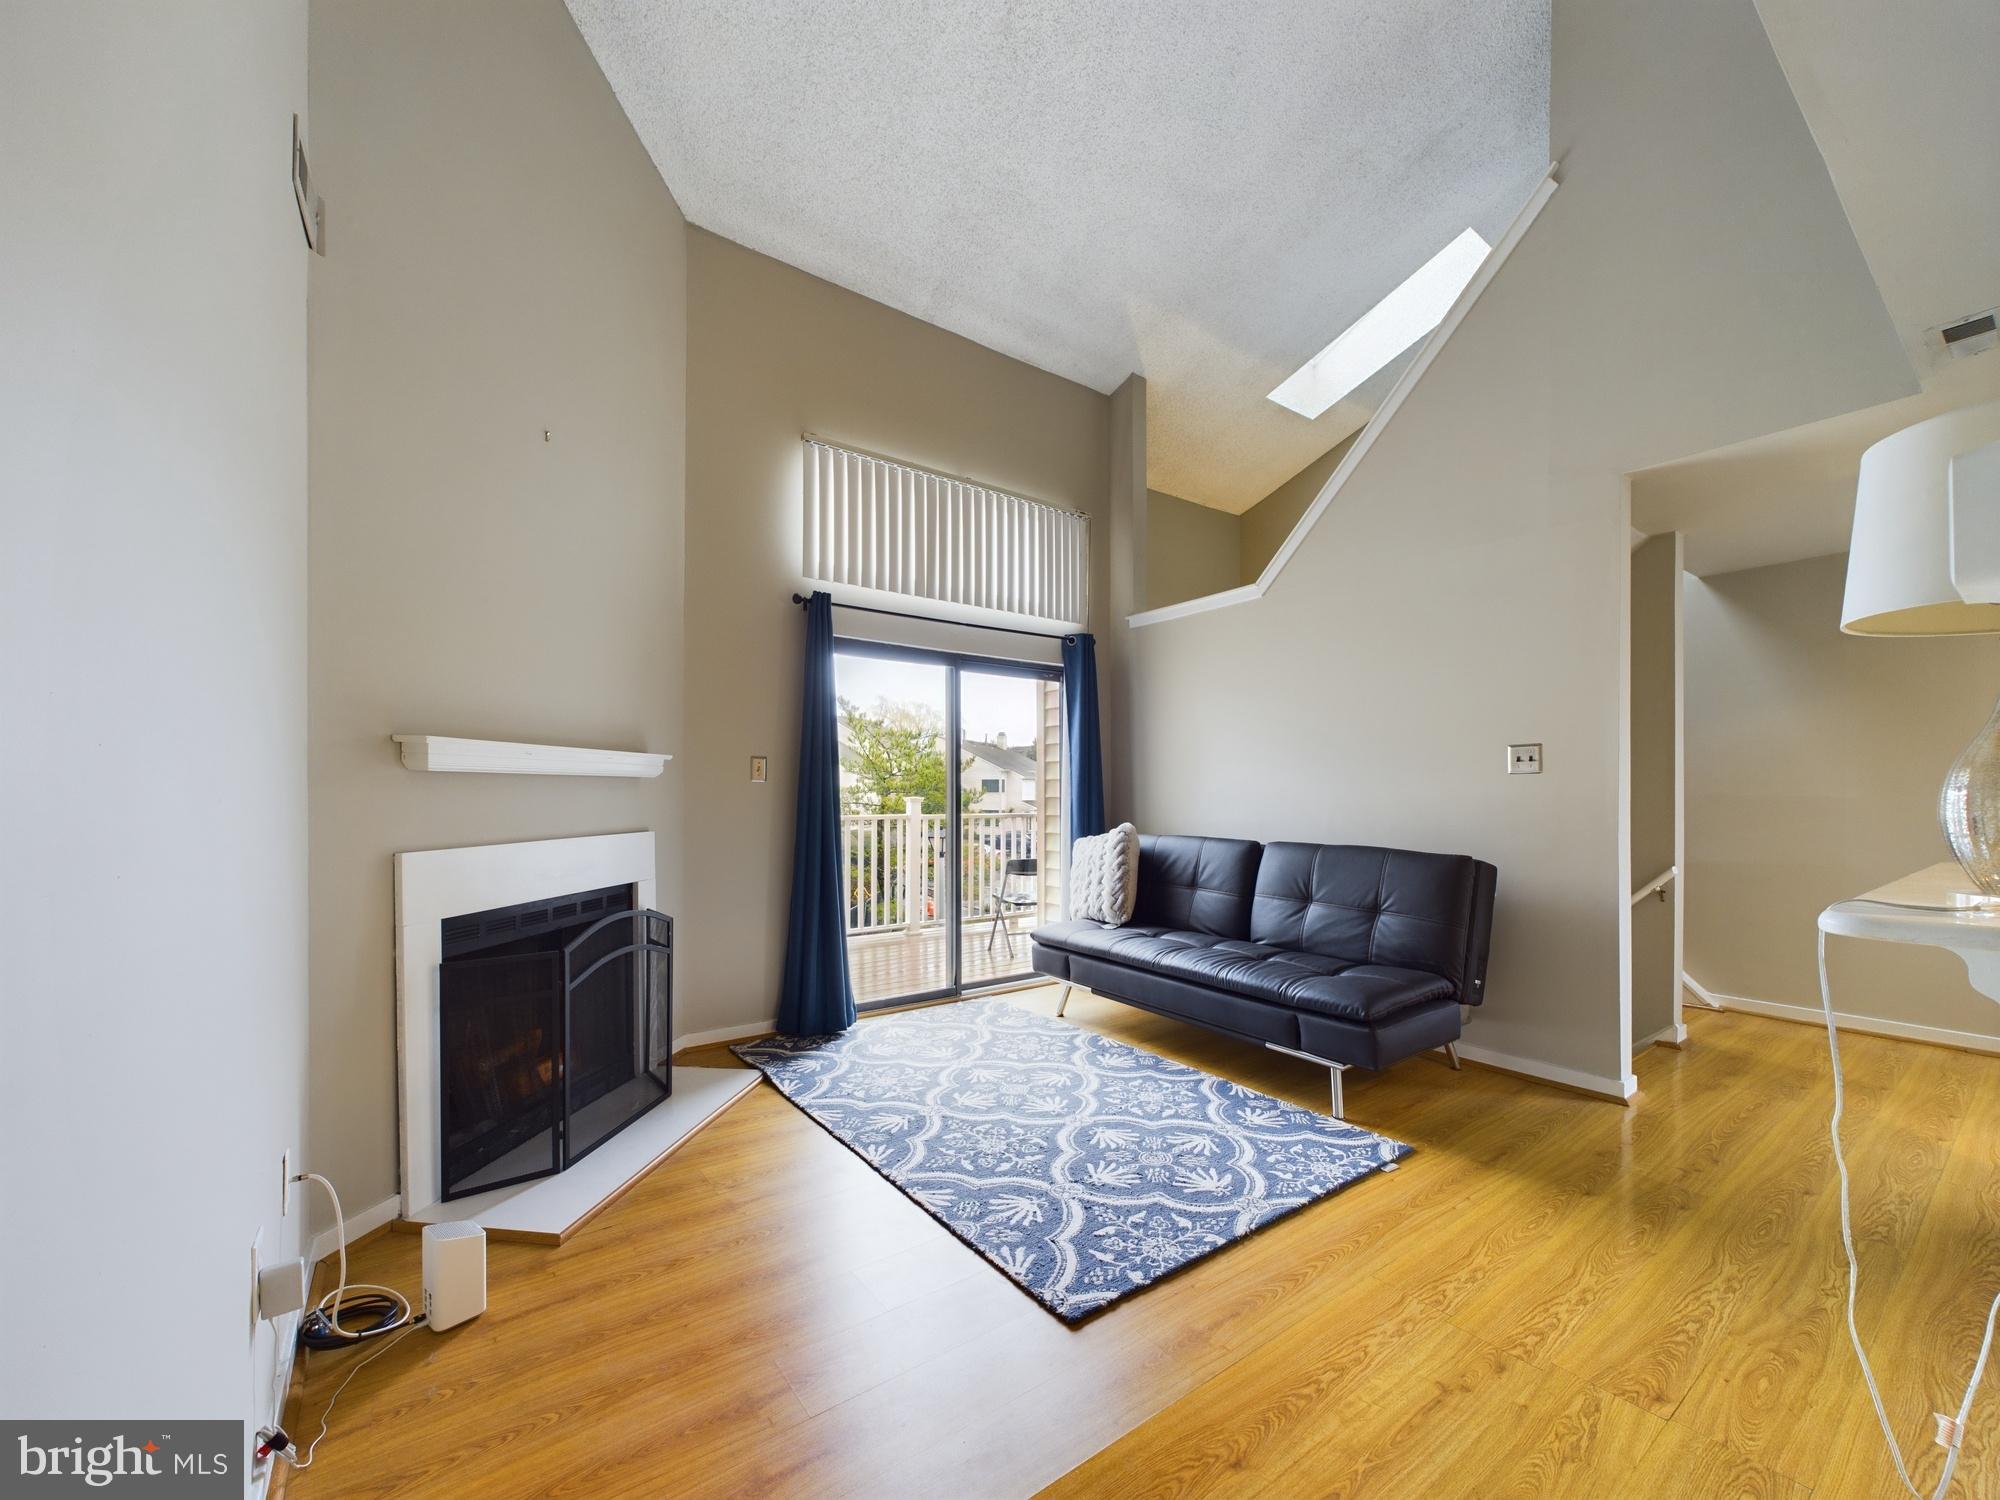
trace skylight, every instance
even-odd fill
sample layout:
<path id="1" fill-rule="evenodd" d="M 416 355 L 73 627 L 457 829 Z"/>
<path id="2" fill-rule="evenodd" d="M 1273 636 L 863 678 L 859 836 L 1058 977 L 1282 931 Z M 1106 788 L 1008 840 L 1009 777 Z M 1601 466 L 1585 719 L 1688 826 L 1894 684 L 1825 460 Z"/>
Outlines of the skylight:
<path id="1" fill-rule="evenodd" d="M 1469 227 L 1271 392 L 1268 398 L 1310 419 L 1315 419 L 1436 327 L 1488 255 L 1491 247 Z"/>

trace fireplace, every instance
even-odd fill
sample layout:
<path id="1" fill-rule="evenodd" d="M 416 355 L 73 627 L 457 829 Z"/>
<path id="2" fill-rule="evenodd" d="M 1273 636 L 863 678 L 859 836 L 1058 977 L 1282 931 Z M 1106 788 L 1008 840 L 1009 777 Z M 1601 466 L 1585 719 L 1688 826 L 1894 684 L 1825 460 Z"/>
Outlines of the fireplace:
<path id="1" fill-rule="evenodd" d="M 634 885 L 624 883 L 446 917 L 439 923 L 437 1079 L 440 1200 L 460 1198 L 563 1171 L 636 1120 L 672 1093 L 672 919 L 642 906 Z"/>

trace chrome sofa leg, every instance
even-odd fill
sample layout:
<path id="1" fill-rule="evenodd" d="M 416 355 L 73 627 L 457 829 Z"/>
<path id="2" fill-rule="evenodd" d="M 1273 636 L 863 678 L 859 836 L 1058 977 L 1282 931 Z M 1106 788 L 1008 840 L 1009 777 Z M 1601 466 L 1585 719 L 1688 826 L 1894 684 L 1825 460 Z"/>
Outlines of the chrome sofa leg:
<path id="1" fill-rule="evenodd" d="M 1062 1017 L 1065 1012 L 1072 986 L 1066 982 L 1054 1013 L 1058 1017 Z"/>
<path id="2" fill-rule="evenodd" d="M 1344 1119 L 1343 1076 L 1349 1065 L 1329 1060 L 1303 1051 L 1267 1041 L 1263 1044 L 1270 1050 L 1317 1064 L 1328 1069 L 1331 1075 L 1331 1114 L 1333 1118 Z"/>
<path id="3" fill-rule="evenodd" d="M 1445 1051 L 1450 1067 L 1456 1071 L 1461 1069 L 1461 1064 L 1456 1043 L 1451 1041 L 1445 1045 Z"/>

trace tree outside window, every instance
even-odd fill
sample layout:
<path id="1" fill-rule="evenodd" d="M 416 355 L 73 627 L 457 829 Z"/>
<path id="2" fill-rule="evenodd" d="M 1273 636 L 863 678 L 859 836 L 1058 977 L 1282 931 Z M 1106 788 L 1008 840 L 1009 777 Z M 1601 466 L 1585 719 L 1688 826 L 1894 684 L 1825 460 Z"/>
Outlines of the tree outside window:
<path id="1" fill-rule="evenodd" d="M 842 764 L 855 780 L 842 789 L 843 810 L 848 813 L 903 813 L 908 797 L 920 797 L 927 814 L 947 811 L 948 783 L 942 714 L 928 705 L 884 700 L 868 710 L 843 697 L 838 703 L 843 733 Z M 961 775 L 960 810 L 971 810 L 981 794 L 977 785 L 967 785 Z M 972 765 L 969 755 L 961 761 L 961 774 Z"/>

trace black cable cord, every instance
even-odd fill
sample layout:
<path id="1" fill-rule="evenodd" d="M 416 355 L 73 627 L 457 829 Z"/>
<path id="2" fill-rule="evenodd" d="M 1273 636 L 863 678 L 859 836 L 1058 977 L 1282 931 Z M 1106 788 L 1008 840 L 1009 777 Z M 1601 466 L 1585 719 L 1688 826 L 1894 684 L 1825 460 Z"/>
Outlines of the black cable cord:
<path id="1" fill-rule="evenodd" d="M 381 1293 L 359 1292 L 344 1299 L 337 1307 L 341 1325 L 349 1337 L 334 1332 L 327 1312 L 317 1307 L 309 1309 L 301 1321 L 298 1333 L 299 1346 L 310 1349 L 331 1349 L 350 1348 L 361 1342 L 380 1337 L 422 1319 L 410 1317 L 404 1305 Z M 366 1323 L 359 1321 L 371 1315 L 375 1321 Z"/>

